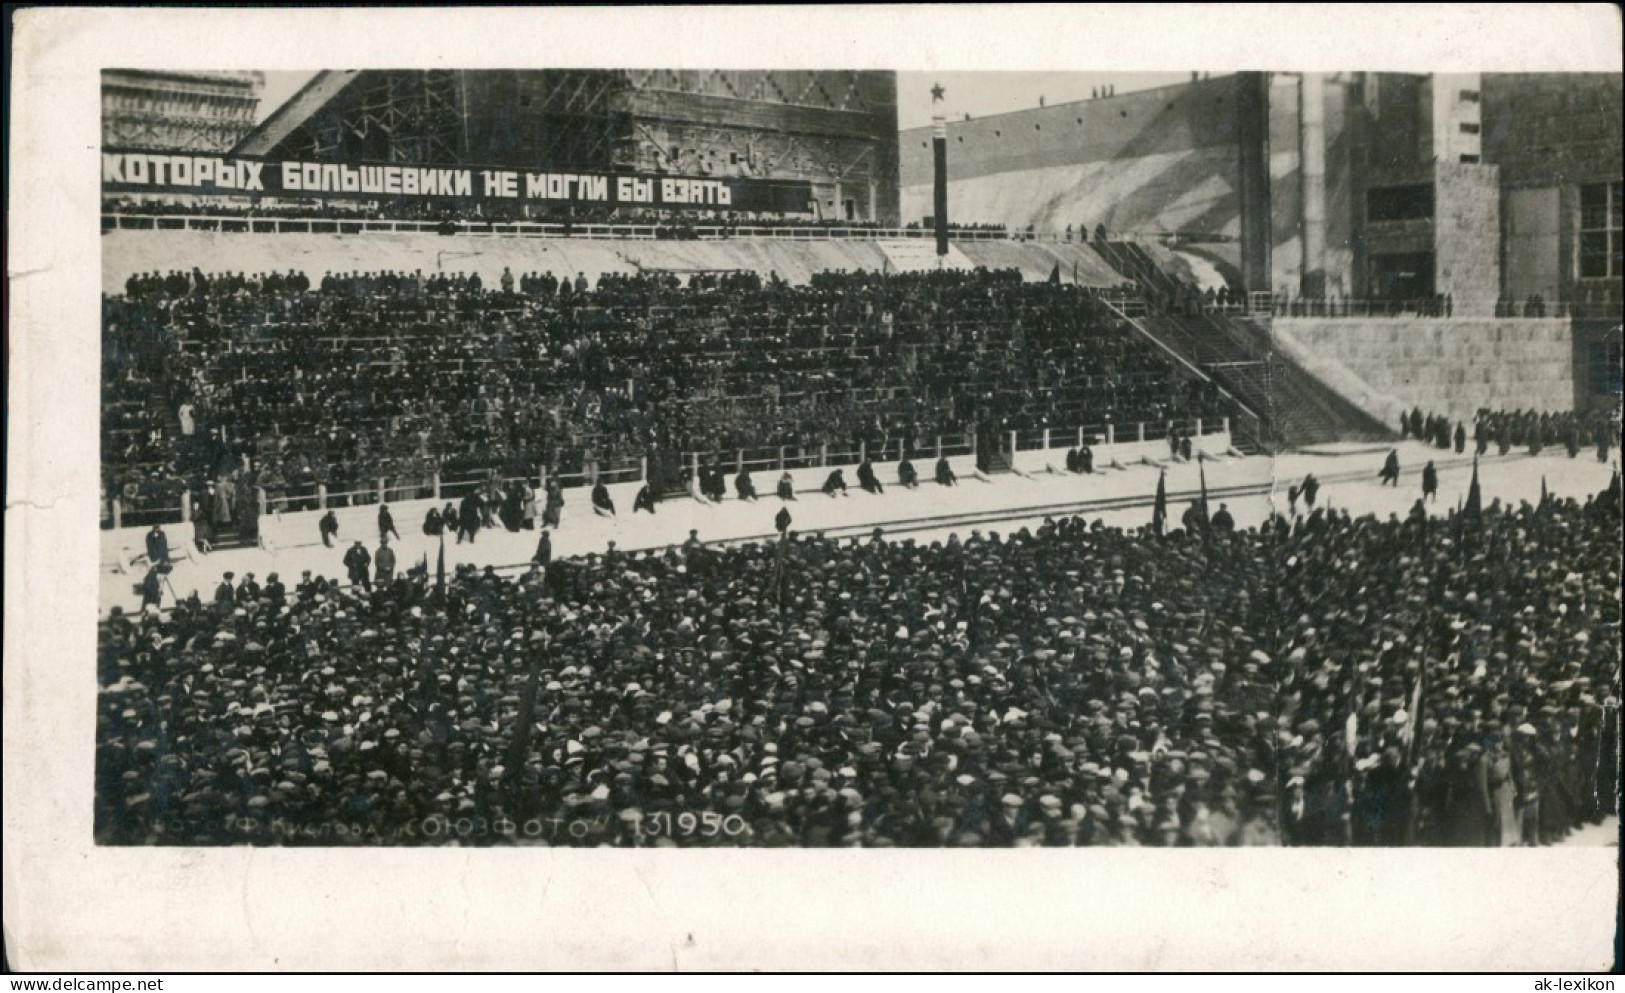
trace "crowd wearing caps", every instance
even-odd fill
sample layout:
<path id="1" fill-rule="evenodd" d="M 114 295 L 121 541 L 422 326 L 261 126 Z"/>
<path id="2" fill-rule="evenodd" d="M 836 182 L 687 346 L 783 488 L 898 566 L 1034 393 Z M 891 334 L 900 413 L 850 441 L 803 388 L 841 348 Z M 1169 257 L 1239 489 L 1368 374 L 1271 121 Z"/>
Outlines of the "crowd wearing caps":
<path id="1" fill-rule="evenodd" d="M 1473 418 L 1472 431 L 1475 453 L 1482 456 L 1494 445 L 1498 454 L 1505 455 L 1514 447 L 1526 446 L 1531 454 L 1539 454 L 1545 447 L 1564 448 L 1570 458 L 1577 458 L 1582 450 L 1594 447 L 1598 461 L 1606 464 L 1620 434 L 1619 412 L 1600 409 L 1589 411 L 1539 412 L 1531 410 L 1494 410 L 1482 407 Z M 1413 437 L 1443 450 L 1453 448 L 1459 454 L 1465 452 L 1468 436 L 1467 425 L 1443 415 L 1426 414 L 1418 407 L 1399 417 L 1402 437 Z"/>
<path id="2" fill-rule="evenodd" d="M 918 273 L 818 272 L 803 286 L 749 272 L 693 275 L 686 286 L 671 273 L 607 273 L 562 297 L 521 278 L 519 293 L 481 286 L 478 274 L 355 272 L 263 281 L 213 280 L 178 295 L 137 293 L 103 299 L 104 425 L 108 493 L 125 494 L 126 513 L 164 506 L 185 487 L 200 494 L 211 480 L 222 497 L 193 521 L 251 534 L 261 488 L 270 511 L 316 507 L 323 486 L 328 504 L 375 492 L 381 477 L 396 491 L 432 491 L 435 474 L 462 477 L 490 472 L 529 479 L 540 465 L 553 477 L 585 472 L 594 463 L 668 453 L 725 453 L 732 472 L 739 450 L 779 449 L 806 465 L 825 450 L 919 454 L 939 436 L 1097 424 L 1230 417 L 1235 407 L 1203 379 L 1172 386 L 1173 364 L 1106 305 L 1123 294 L 1085 286 L 1025 282 L 1017 270 Z M 713 500 L 727 493 L 722 465 L 706 463 Z M 367 418 L 351 416 L 358 395 L 366 397 Z"/>
<path id="3" fill-rule="evenodd" d="M 465 565 L 440 595 L 422 572 L 364 593 L 313 580 L 281 607 L 265 596 L 227 609 L 187 599 L 171 615 L 111 616 L 101 625 L 96 838 L 112 844 L 288 842 L 268 825 L 361 824 L 349 842 L 446 843 L 420 829 L 435 818 L 581 829 L 481 834 L 478 844 L 849 846 L 978 846 L 1544 843 L 1599 812 L 1611 792 L 1619 655 L 1618 493 L 1603 499 L 1484 513 L 1469 535 L 1457 520 L 1383 521 L 1326 513 L 1228 533 L 1149 535 L 1064 518 L 1031 531 L 928 543 L 878 538 L 843 545 L 814 535 L 786 541 L 782 609 L 774 595 L 779 544 L 564 559 L 512 579 Z M 737 833 L 649 831 L 687 814 L 737 818 Z M 1500 749 L 1506 748 L 1511 827 L 1492 818 Z"/>

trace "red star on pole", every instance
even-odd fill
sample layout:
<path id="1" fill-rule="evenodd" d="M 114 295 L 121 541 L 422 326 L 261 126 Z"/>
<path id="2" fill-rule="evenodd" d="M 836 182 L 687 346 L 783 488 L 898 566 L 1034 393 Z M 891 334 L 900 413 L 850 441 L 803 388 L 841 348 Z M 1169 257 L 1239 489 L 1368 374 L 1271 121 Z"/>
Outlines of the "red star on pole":
<path id="1" fill-rule="evenodd" d="M 942 102 L 945 96 L 945 88 L 939 83 L 934 83 L 931 89 L 932 102 L 934 104 Z"/>

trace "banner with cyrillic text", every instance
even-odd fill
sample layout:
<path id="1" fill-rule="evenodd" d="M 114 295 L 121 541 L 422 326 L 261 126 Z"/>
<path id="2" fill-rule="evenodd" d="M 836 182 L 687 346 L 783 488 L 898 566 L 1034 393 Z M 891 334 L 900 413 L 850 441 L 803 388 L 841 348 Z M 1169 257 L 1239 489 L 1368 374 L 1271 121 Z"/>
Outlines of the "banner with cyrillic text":
<path id="1" fill-rule="evenodd" d="M 623 173 L 553 172 L 506 168 L 273 160 L 235 156 L 204 156 L 107 149 L 102 156 L 102 185 L 104 194 L 136 193 L 304 198 L 309 197 L 356 199 L 441 198 L 508 203 L 529 201 L 566 203 L 580 206 L 678 208 L 798 213 L 810 211 L 811 185 L 805 181 L 671 176 Z"/>

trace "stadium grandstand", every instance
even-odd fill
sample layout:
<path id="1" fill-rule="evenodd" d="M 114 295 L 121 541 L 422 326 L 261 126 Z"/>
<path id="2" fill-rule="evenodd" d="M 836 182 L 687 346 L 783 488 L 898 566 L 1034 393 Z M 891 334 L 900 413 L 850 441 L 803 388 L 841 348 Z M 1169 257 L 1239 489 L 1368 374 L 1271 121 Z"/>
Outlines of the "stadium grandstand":
<path id="1" fill-rule="evenodd" d="M 95 826 L 101 844 L 736 846 L 1536 846 L 1560 843 L 1618 814 L 1620 77 L 1242 74 L 1006 114 L 898 132 L 896 77 L 884 71 L 322 71 L 229 145 L 132 143 L 111 113 L 143 114 L 126 74 L 109 73 L 102 190 L 102 574 Z"/>

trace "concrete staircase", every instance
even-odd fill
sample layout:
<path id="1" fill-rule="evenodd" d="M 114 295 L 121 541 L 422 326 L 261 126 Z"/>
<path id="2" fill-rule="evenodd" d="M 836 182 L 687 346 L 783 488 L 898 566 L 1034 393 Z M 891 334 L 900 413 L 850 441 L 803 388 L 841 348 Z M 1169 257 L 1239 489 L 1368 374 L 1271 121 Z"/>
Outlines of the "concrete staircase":
<path id="1" fill-rule="evenodd" d="M 1328 387 L 1275 347 L 1268 320 L 1211 311 L 1198 314 L 1177 314 L 1161 309 L 1155 301 L 1179 298 L 1178 282 L 1157 267 L 1147 252 L 1130 242 L 1114 242 L 1100 247 L 1100 255 L 1143 290 L 1148 301 L 1144 316 L 1136 320 L 1144 332 L 1209 377 L 1259 417 L 1256 431 L 1237 431 L 1238 449 L 1247 444 L 1269 452 L 1337 441 L 1385 441 L 1395 437 L 1394 432 Z"/>

